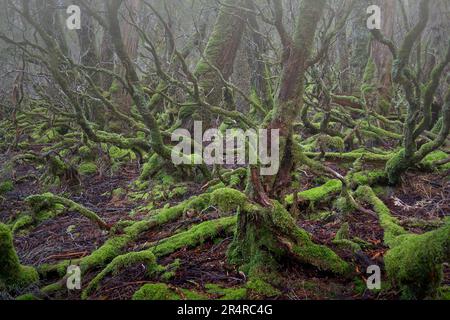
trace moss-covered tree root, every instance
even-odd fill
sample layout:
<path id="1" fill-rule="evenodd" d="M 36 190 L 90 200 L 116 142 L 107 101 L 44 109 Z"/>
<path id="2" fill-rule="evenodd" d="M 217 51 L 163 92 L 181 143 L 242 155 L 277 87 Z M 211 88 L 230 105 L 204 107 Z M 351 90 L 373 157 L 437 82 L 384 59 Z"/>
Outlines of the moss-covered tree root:
<path id="1" fill-rule="evenodd" d="M 69 211 L 74 211 L 79 213 L 90 220 L 96 223 L 101 229 L 108 230 L 110 229 L 110 226 L 101 218 L 94 212 L 75 202 L 69 199 L 49 193 L 44 193 L 46 194 L 29 196 L 26 200 L 29 205 L 34 209 L 38 210 L 44 206 L 52 206 L 58 204 L 65 206 Z"/>
<path id="2" fill-rule="evenodd" d="M 388 276 L 396 286 L 400 288 L 403 298 L 410 299 L 422 299 L 435 296 L 442 281 L 442 266 L 444 262 L 448 262 L 450 258 L 450 219 L 447 218 L 443 226 L 435 230 L 420 235 L 416 234 L 411 234 L 402 228 L 396 218 L 391 215 L 390 211 L 382 201 L 378 198 L 370 187 L 365 186 L 358 189 L 357 193 L 359 197 L 372 205 L 379 217 L 380 223 L 384 230 L 384 243 L 390 247 L 384 258 L 385 265 Z"/>
<path id="3" fill-rule="evenodd" d="M 11 290 L 24 288 L 38 281 L 39 277 L 35 269 L 31 267 L 21 265 L 13 244 L 13 239 L 11 231 L 6 225 L 0 223 L 0 290 L 2 289 Z"/>
<path id="4" fill-rule="evenodd" d="M 282 259 L 287 257 L 316 267 L 321 270 L 333 272 L 340 274 L 346 274 L 349 270 L 349 265 L 335 254 L 331 249 L 314 243 L 307 232 L 297 226 L 293 218 L 279 202 L 273 201 L 272 206 L 264 208 L 249 201 L 245 195 L 236 190 L 225 188 L 216 191 L 214 199 L 220 209 L 225 211 L 230 209 L 230 205 L 234 204 L 238 212 L 237 221 L 237 229 L 232 243 L 228 252 L 230 262 L 239 266 L 249 279 L 247 287 L 250 291 L 259 296 L 273 296 L 279 293 L 273 286 L 278 284 L 278 273 L 280 265 Z"/>
<path id="5" fill-rule="evenodd" d="M 96 267 L 101 267 L 108 263 L 116 257 L 123 253 L 123 249 L 128 244 L 137 239 L 142 233 L 169 222 L 174 221 L 182 217 L 184 213 L 190 210 L 202 210 L 209 206 L 210 200 L 210 194 L 207 193 L 191 198 L 175 206 L 158 210 L 154 215 L 147 219 L 127 224 L 123 229 L 123 234 L 117 235 L 109 239 L 100 247 L 89 255 L 81 259 L 73 261 L 63 261 L 53 265 L 41 265 L 38 269 L 41 274 L 45 276 L 55 272 L 61 276 L 65 274 L 67 267 L 70 263 L 79 265 L 83 274 L 87 271 Z"/>
<path id="6" fill-rule="evenodd" d="M 168 255 L 182 248 L 189 247 L 195 247 L 205 242 L 206 240 L 214 238 L 220 234 L 229 235 L 233 232 L 236 222 L 236 217 L 232 216 L 204 222 L 194 226 L 188 230 L 174 235 L 160 241 L 156 244 L 151 245 L 149 249 L 139 252 L 128 253 L 117 257 L 102 270 L 89 284 L 82 294 L 82 298 L 86 299 L 100 284 L 103 278 L 111 273 L 117 272 L 120 269 L 138 263 L 143 263 L 146 265 L 149 275 L 152 275 L 165 269 L 156 264 L 156 258 L 160 258 Z"/>

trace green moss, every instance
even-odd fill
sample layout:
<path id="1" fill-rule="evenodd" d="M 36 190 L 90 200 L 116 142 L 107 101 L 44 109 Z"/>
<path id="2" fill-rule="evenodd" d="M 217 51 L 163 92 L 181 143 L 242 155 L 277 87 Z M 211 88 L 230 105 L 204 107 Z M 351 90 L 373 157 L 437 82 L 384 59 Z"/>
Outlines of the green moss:
<path id="1" fill-rule="evenodd" d="M 53 283 L 46 286 L 40 289 L 41 292 L 45 294 L 49 294 L 64 290 L 65 289 L 67 289 L 66 284 L 65 285 L 64 281 L 59 281 L 54 283 Z"/>
<path id="2" fill-rule="evenodd" d="M 256 206 L 250 211 L 240 212 L 239 217 L 238 229 L 234 239 L 229 249 L 228 256 L 231 263 L 238 264 L 249 279 L 254 280 L 259 284 L 260 280 L 271 285 L 279 284 L 278 269 L 283 258 L 287 256 L 296 258 L 299 262 L 310 264 L 321 270 L 325 270 L 345 275 L 348 271 L 348 264 L 341 259 L 329 248 L 313 243 L 310 236 L 305 230 L 298 228 L 294 219 L 278 201 L 272 201 L 272 207 L 260 208 Z"/>
<path id="3" fill-rule="evenodd" d="M 25 294 L 20 296 L 15 299 L 15 300 L 22 301 L 28 301 L 39 300 L 43 300 L 41 299 L 40 299 L 33 294 L 31 293 L 27 293 L 29 294 Z"/>
<path id="4" fill-rule="evenodd" d="M 211 197 L 211 205 L 216 206 L 223 212 L 232 212 L 243 206 L 248 201 L 246 195 L 239 191 L 235 189 L 227 188 L 222 188 L 216 190 L 212 192 Z"/>
<path id="5" fill-rule="evenodd" d="M 354 209 L 354 205 L 350 202 L 348 198 L 344 196 L 340 196 L 334 201 L 333 202 L 333 208 L 339 212 L 345 214 L 347 214 L 353 212 L 355 208 Z"/>
<path id="6" fill-rule="evenodd" d="M 142 264 L 146 269 L 148 276 L 151 276 L 160 270 L 155 257 L 152 252 L 146 251 L 142 251 L 140 252 L 131 252 L 127 254 L 121 255 L 116 257 L 91 281 L 82 294 L 82 299 L 86 299 L 93 292 L 98 288 L 101 282 L 106 276 L 110 274 L 117 275 L 120 270 L 138 264 Z"/>
<path id="7" fill-rule="evenodd" d="M 372 170 L 368 171 L 363 171 L 357 172 L 350 174 L 349 179 L 352 183 L 353 184 L 358 186 L 365 185 L 372 185 L 383 181 L 386 177 L 386 175 L 384 170 Z"/>
<path id="8" fill-rule="evenodd" d="M 442 264 L 450 259 L 450 222 L 447 225 L 436 230 L 420 235 L 411 234 L 402 236 L 397 241 L 396 245 L 387 252 L 384 258 L 385 265 L 388 276 L 402 291 L 403 298 L 412 299 L 423 299 L 427 297 L 435 297 L 443 277 Z"/>
<path id="9" fill-rule="evenodd" d="M 147 284 L 143 286 L 137 291 L 134 294 L 132 298 L 134 300 L 201 300 L 206 299 L 206 297 L 196 292 L 185 289 L 174 289 L 163 283 L 157 283 L 153 284 Z"/>
<path id="10" fill-rule="evenodd" d="M 347 222 L 343 224 L 342 225 L 338 231 L 337 232 L 335 236 L 335 240 L 338 240 L 349 239 L 349 223 Z"/>
<path id="11" fill-rule="evenodd" d="M 270 284 L 262 279 L 258 277 L 253 277 L 247 282 L 246 287 L 250 292 L 251 295 L 253 295 L 265 297 L 275 297 L 281 294 L 281 292 Z"/>
<path id="12" fill-rule="evenodd" d="M 350 240 L 349 223 L 345 222 L 347 223 L 342 224 L 341 228 L 338 230 L 333 241 L 333 244 L 337 245 L 337 246 L 352 250 L 354 252 L 356 252 L 361 251 L 361 247 L 356 243 Z"/>
<path id="13" fill-rule="evenodd" d="M 308 216 L 309 220 L 316 221 L 327 221 L 333 217 L 334 216 L 333 212 L 329 211 L 317 211 L 313 212 Z"/>
<path id="14" fill-rule="evenodd" d="M 155 256 L 159 257 L 167 255 L 180 249 L 186 247 L 193 247 L 203 243 L 207 240 L 213 238 L 221 233 L 231 233 L 236 223 L 236 216 L 228 217 L 207 221 L 194 226 L 190 229 L 160 241 L 156 246 L 151 249 Z"/>
<path id="15" fill-rule="evenodd" d="M 15 289 L 24 288 L 38 281 L 39 277 L 35 269 L 31 267 L 21 265 L 15 249 L 13 245 L 13 239 L 11 231 L 6 225 L 0 223 L 0 288 L 9 289 Z"/>
<path id="16" fill-rule="evenodd" d="M 208 293 L 211 294 L 219 296 L 220 301 L 221 300 L 242 300 L 246 299 L 247 295 L 247 289 L 242 287 L 234 288 L 225 288 L 215 284 L 206 284 L 205 287 Z"/>
<path id="17" fill-rule="evenodd" d="M 367 288 L 367 283 L 363 280 L 360 278 L 355 278 L 353 282 L 354 291 L 359 295 L 362 295 L 366 292 Z"/>
<path id="18" fill-rule="evenodd" d="M 450 155 L 445 152 L 438 150 L 429 154 L 422 160 L 421 165 L 422 166 L 429 169 L 434 169 L 435 167 L 435 162 L 437 161 L 444 160 L 450 157 Z M 450 168 L 450 163 L 447 163 L 439 167 L 438 169 L 443 170 L 449 170 Z"/>
<path id="19" fill-rule="evenodd" d="M 123 197 L 127 194 L 126 190 L 125 190 L 122 188 L 117 188 L 112 191 L 112 196 L 115 198 L 119 199 Z"/>
<path id="20" fill-rule="evenodd" d="M 334 180 L 330 180 L 325 184 L 319 187 L 300 192 L 298 194 L 298 198 L 310 201 L 310 202 L 315 203 L 320 201 L 333 194 L 341 191 L 342 187 L 342 181 L 335 179 Z M 285 202 L 290 205 L 292 205 L 294 200 L 294 195 L 289 195 L 285 197 Z"/>
<path id="21" fill-rule="evenodd" d="M 339 151 L 341 152 L 345 150 L 345 145 L 344 140 L 340 137 L 338 136 L 320 135 L 318 139 L 317 140 L 317 144 L 321 146 L 323 150 L 328 149 L 330 149 L 334 151 Z"/>
<path id="22" fill-rule="evenodd" d="M 401 173 L 402 173 L 407 170 L 410 164 L 410 163 L 405 157 L 405 150 L 403 149 L 397 153 L 393 156 L 391 158 L 386 164 L 385 171 L 391 184 L 395 184 L 399 181 Z"/>
<path id="23" fill-rule="evenodd" d="M 126 235 L 122 235 L 124 236 L 115 237 L 108 240 L 98 249 L 93 252 L 88 256 L 80 260 L 80 266 L 83 272 L 97 266 L 102 266 L 107 262 L 118 256 L 121 252 L 123 247 L 130 241 L 130 237 Z"/>
<path id="24" fill-rule="evenodd" d="M 200 212 L 209 207 L 211 199 L 211 194 L 207 193 L 204 193 L 196 197 L 191 198 L 186 204 L 184 207 L 184 213 L 191 212 Z"/>
<path id="25" fill-rule="evenodd" d="M 12 181 L 5 181 L 0 183 L 0 194 L 3 194 L 14 190 L 14 185 Z"/>
<path id="26" fill-rule="evenodd" d="M 385 162 L 392 158 L 392 154 L 379 154 L 368 152 L 364 150 L 353 150 L 355 151 L 345 153 L 329 152 L 326 153 L 325 156 L 326 159 L 335 160 L 339 160 L 354 161 L 363 157 L 365 161 L 381 162 Z M 320 153 L 314 152 L 304 152 L 304 155 L 311 157 L 316 157 L 320 155 Z"/>
<path id="27" fill-rule="evenodd" d="M 369 58 L 367 63 L 363 77 L 363 81 L 366 83 L 369 83 L 375 80 L 376 66 L 375 62 L 373 58 Z"/>
<path id="28" fill-rule="evenodd" d="M 114 161 L 120 161 L 124 159 L 124 158 L 128 158 L 133 160 L 137 158 L 136 157 L 135 153 L 131 150 L 122 149 L 116 146 L 111 146 L 108 151 L 110 158 Z"/>
<path id="29" fill-rule="evenodd" d="M 81 175 L 93 175 L 97 173 L 97 166 L 95 162 L 84 162 L 79 165 L 78 170 Z"/>
<path id="30" fill-rule="evenodd" d="M 119 92 L 120 88 L 119 82 L 117 80 L 113 80 L 113 81 L 109 89 L 109 93 L 114 94 Z"/>
<path id="31" fill-rule="evenodd" d="M 54 214 L 57 209 L 56 214 L 59 214 L 61 209 L 71 211 L 77 212 L 92 221 L 96 223 L 100 228 L 104 229 L 108 229 L 107 225 L 97 214 L 81 205 L 69 199 L 49 193 L 38 195 L 33 195 L 26 198 L 25 200 L 32 209 L 36 212 L 36 216 L 40 219 L 47 219 L 53 217 L 52 214 Z M 42 215 L 39 217 L 37 216 Z"/>
<path id="32" fill-rule="evenodd" d="M 450 286 L 443 286 L 438 289 L 438 293 L 437 298 L 441 300 L 450 300 Z"/>
<path id="33" fill-rule="evenodd" d="M 34 220 L 32 216 L 27 214 L 23 215 L 21 215 L 14 223 L 12 227 L 12 230 L 13 234 L 14 234 L 26 227 L 27 227 L 33 224 Z"/>
<path id="34" fill-rule="evenodd" d="M 176 187 L 170 191 L 169 196 L 170 199 L 184 196 L 188 192 L 188 188 L 184 186 L 178 186 L 180 187 Z"/>
<path id="35" fill-rule="evenodd" d="M 140 176 L 138 180 L 142 182 L 147 180 L 157 172 L 161 167 L 163 163 L 162 159 L 156 154 L 153 154 L 149 159 L 144 165 Z"/>
<path id="36" fill-rule="evenodd" d="M 408 234 L 399 224 L 398 220 L 392 216 L 389 209 L 376 195 L 370 187 L 366 186 L 362 186 L 356 191 L 356 195 L 360 198 L 373 205 L 375 211 L 378 215 L 380 222 L 380 224 L 384 231 L 384 241 L 387 245 L 391 246 L 395 245 L 396 238 L 401 235 Z"/>
<path id="37" fill-rule="evenodd" d="M 87 160 L 91 160 L 95 159 L 95 154 L 94 150 L 90 148 L 87 146 L 83 146 L 78 149 L 78 155 L 79 155 L 81 159 Z"/>
<path id="38" fill-rule="evenodd" d="M 390 211 L 369 187 L 360 187 L 357 191 L 358 196 L 372 204 L 380 219 L 380 223 L 384 230 L 384 241 L 390 248 L 385 255 L 384 260 L 387 273 L 394 285 L 401 289 L 403 298 L 410 299 L 421 299 L 435 296 L 442 280 L 442 263 L 450 259 L 450 221 L 447 219 L 444 226 L 432 231 L 420 235 L 407 233 L 398 223 L 397 219 L 391 216 Z"/>

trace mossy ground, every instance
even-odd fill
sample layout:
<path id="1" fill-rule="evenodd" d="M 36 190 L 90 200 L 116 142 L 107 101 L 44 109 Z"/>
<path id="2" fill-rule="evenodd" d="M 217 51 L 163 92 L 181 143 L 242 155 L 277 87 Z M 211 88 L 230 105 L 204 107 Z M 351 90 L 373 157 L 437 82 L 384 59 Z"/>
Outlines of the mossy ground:
<path id="1" fill-rule="evenodd" d="M 144 189 L 132 183 L 139 178 L 140 170 L 129 167 L 119 175 L 98 179 L 98 172 L 84 178 L 82 187 L 88 190 L 99 190 L 80 197 L 76 190 L 64 193 L 58 189 L 52 189 L 52 194 L 66 197 L 95 210 L 98 215 L 114 227 L 106 234 L 89 220 L 73 212 L 63 205 L 57 206 L 51 201 L 36 201 L 37 214 L 30 211 L 30 206 L 7 197 L 6 207 L 17 209 L 0 212 L 0 216 L 15 233 L 16 246 L 20 256 L 27 252 L 27 245 L 35 237 L 48 237 L 53 234 L 47 251 L 36 250 L 40 246 L 35 243 L 35 254 L 21 263 L 37 266 L 40 274 L 40 289 L 54 299 L 81 299 L 81 294 L 65 292 L 55 281 L 65 274 L 69 264 L 79 264 L 86 280 L 83 284 L 84 297 L 91 299 L 112 299 L 120 297 L 147 299 L 253 299 L 267 298 L 288 299 L 295 297 L 307 299 L 364 298 L 400 298 L 393 287 L 388 286 L 388 274 L 383 274 L 383 291 L 373 292 L 365 288 L 364 266 L 354 261 L 353 255 L 358 252 L 374 259 L 377 264 L 389 264 L 388 248 L 383 246 L 383 227 L 389 224 L 389 219 L 380 223 L 374 219 L 351 209 L 344 214 L 331 203 L 340 196 L 342 185 L 338 180 L 313 178 L 312 174 L 299 171 L 295 176 L 299 183 L 298 200 L 314 200 L 314 205 L 300 211 L 297 221 L 288 219 L 289 212 L 282 209 L 280 204 L 275 216 L 270 219 L 279 229 L 258 230 L 270 236 L 282 230 L 287 234 L 295 234 L 299 242 L 286 242 L 287 247 L 273 251 L 275 257 L 283 257 L 287 250 L 296 254 L 297 258 L 288 263 L 260 255 L 239 269 L 235 263 L 242 264 L 242 256 L 236 255 L 231 261 L 233 246 L 232 237 L 236 227 L 236 212 L 255 211 L 258 205 L 249 201 L 241 191 L 245 184 L 245 169 L 224 177 L 224 181 L 202 189 L 203 185 L 178 182 L 178 178 L 163 175 L 150 180 Z M 364 166 L 362 171 L 349 175 L 351 186 L 366 185 L 385 179 L 383 167 Z M 117 256 L 125 258 L 130 251 L 144 251 L 156 256 L 154 268 L 142 268 L 141 263 L 112 263 Z M 383 190 L 379 195 L 388 207 L 395 222 L 402 225 L 407 216 L 398 215 L 390 198 L 403 189 Z M 20 182 L 14 184 L 14 188 L 28 194 L 45 195 L 45 191 Z M 360 270 L 348 278 L 339 274 L 347 268 L 339 259 Z M 416 232 L 432 231 L 434 227 L 410 223 Z M 424 176 L 421 185 L 439 178 L 439 172 L 431 172 L 432 179 Z M 443 299 L 446 295 L 445 287 L 441 287 L 434 293 Z M 262 246 L 271 246 L 270 237 L 261 237 Z M 448 279 L 448 269 L 439 270 L 443 280 Z M 19 299 L 40 299 L 40 296 L 27 294 Z M 33 220 L 33 228 L 27 228 L 31 218 L 41 218 L 40 223 Z M 256 265 L 267 267 L 249 272 Z M 330 264 L 321 265 L 323 259 L 334 262 Z M 345 160 L 342 167 L 346 170 L 350 167 Z M 307 231 L 292 228 L 293 223 Z M 428 219 L 424 208 L 421 219 Z M 9 219 L 9 212 L 16 212 L 13 219 Z M 290 200 L 283 203 L 291 210 Z M 140 282 L 149 283 L 145 290 Z M 345 216 L 352 217 L 346 225 Z M 76 254 L 73 256 L 64 256 L 67 252 Z M 56 250 L 61 242 L 65 247 Z M 151 186 L 157 180 L 157 189 Z M 269 273 L 274 266 L 276 274 Z M 334 251 L 324 250 L 325 246 Z M 149 269 L 156 271 L 150 275 Z"/>

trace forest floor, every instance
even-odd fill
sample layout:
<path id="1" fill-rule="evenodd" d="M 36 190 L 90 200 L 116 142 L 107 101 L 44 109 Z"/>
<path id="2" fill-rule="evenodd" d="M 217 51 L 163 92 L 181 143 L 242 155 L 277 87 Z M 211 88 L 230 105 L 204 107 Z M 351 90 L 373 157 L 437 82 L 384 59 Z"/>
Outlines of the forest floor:
<path id="1" fill-rule="evenodd" d="M 335 275 L 321 272 L 311 267 L 297 264 L 287 264 L 286 269 L 282 271 L 284 284 L 278 289 L 283 293 L 275 299 L 398 299 L 398 293 L 392 290 L 372 291 L 366 289 L 365 281 L 367 265 L 376 264 L 383 268 L 383 256 L 387 249 L 383 244 L 383 231 L 378 222 L 374 217 L 356 211 L 345 216 L 350 226 L 350 235 L 361 239 L 370 245 L 365 247 L 360 258 L 356 257 L 349 251 L 336 247 L 332 241 L 340 227 L 342 217 L 336 213 L 330 202 L 302 210 L 297 224 L 309 232 L 315 242 L 329 246 L 346 260 L 353 260 L 358 277 L 351 279 L 343 279 Z M 201 192 L 202 185 L 192 182 L 186 183 L 188 191 L 182 196 L 154 201 L 145 197 L 145 192 L 136 197 L 130 188 L 131 183 L 139 176 L 140 168 L 136 162 L 130 162 L 112 175 L 95 175 L 83 178 L 80 186 L 72 188 L 43 186 L 38 179 L 33 178 L 33 174 L 38 175 L 33 166 L 22 164 L 16 166 L 13 173 L 14 177 L 32 177 L 16 183 L 14 190 L 3 195 L 4 200 L 0 199 L 0 222 L 8 222 L 28 208 L 24 200 L 28 196 L 49 191 L 55 194 L 61 194 L 94 211 L 108 223 L 113 224 L 121 220 L 138 220 L 144 216 L 150 200 L 155 208 L 163 207 L 168 203 L 177 203 Z M 85 257 L 103 244 L 107 239 L 107 234 L 86 218 L 75 212 L 67 212 L 44 222 L 28 232 L 16 235 L 14 241 L 21 262 L 26 265 L 38 266 L 44 263 L 53 263 L 63 260 Z M 239 288 L 245 284 L 245 276 L 227 262 L 226 253 L 232 238 L 220 237 L 194 248 L 184 248 L 158 261 L 161 265 L 167 265 L 179 259 L 179 265 L 173 277 L 167 282 L 171 288 L 193 289 L 212 299 L 222 296 L 207 289 L 207 284 L 215 284 L 225 288 Z M 394 188 L 387 187 L 382 199 L 406 229 L 418 234 L 427 231 L 426 225 L 416 225 L 414 218 L 432 222 L 450 213 L 450 183 L 447 173 L 422 173 L 410 171 L 404 176 L 400 185 Z M 124 270 L 116 275 L 111 275 L 104 279 L 100 287 L 90 298 L 95 299 L 129 299 L 143 284 L 150 283 L 143 266 L 136 266 Z M 127 251 L 137 251 L 152 243 L 204 221 L 216 218 L 220 215 L 213 207 L 205 212 L 169 223 L 145 233 L 129 247 Z M 301 185 L 305 190 L 317 186 L 312 173 L 302 170 Z M 51 298 L 66 299 L 80 299 L 80 291 L 67 291 Z M 85 287 L 99 270 L 91 270 L 83 277 L 82 282 Z M 443 285 L 450 285 L 450 267 L 445 263 Z M 116 196 L 112 193 L 119 188 L 125 189 L 127 194 Z M 13 155 L 0 156 L 0 167 Z M 325 218 L 317 218 L 319 211 L 332 213 Z M 345 173 L 345 169 L 330 163 L 328 164 Z"/>

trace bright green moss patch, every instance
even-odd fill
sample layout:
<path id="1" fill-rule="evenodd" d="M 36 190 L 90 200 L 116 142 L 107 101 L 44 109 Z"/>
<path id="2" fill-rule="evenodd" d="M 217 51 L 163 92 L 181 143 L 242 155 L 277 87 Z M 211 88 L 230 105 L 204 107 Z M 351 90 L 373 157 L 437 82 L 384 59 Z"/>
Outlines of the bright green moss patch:
<path id="1" fill-rule="evenodd" d="M 437 298 L 441 300 L 446 300 L 446 301 L 450 300 L 450 286 L 443 286 L 438 289 L 438 293 Z"/>
<path id="2" fill-rule="evenodd" d="M 84 273 L 84 271 L 96 266 L 101 266 L 103 265 L 117 256 L 121 253 L 122 249 L 130 240 L 129 236 L 123 235 L 124 236 L 115 237 L 108 240 L 98 249 L 93 252 L 88 256 L 80 260 L 80 265 L 81 269 Z"/>
<path id="3" fill-rule="evenodd" d="M 391 216 L 389 209 L 384 204 L 374 193 L 370 187 L 360 187 L 357 191 L 358 196 L 371 204 L 378 215 L 385 233 L 384 237 L 384 241 L 390 248 L 385 255 L 384 260 L 387 273 L 389 277 L 395 286 L 401 289 L 402 297 L 408 299 L 422 299 L 435 296 L 442 280 L 442 264 L 450 259 L 450 223 L 448 219 L 442 227 L 435 230 L 419 235 L 406 232 L 398 223 L 397 219 Z"/>
<path id="4" fill-rule="evenodd" d="M 321 134 L 318 138 L 316 143 L 321 146 L 322 150 L 330 150 L 342 152 L 345 148 L 345 144 L 342 138 L 338 136 L 333 136 L 325 135 Z"/>
<path id="5" fill-rule="evenodd" d="M 310 202 L 315 203 L 320 201 L 333 194 L 340 192 L 342 188 L 342 181 L 335 179 L 334 180 L 330 180 L 322 186 L 304 191 L 298 193 L 298 198 L 310 201 Z M 294 201 L 294 197 L 291 193 L 291 195 L 286 196 L 285 201 L 288 205 L 292 205 Z"/>
<path id="6" fill-rule="evenodd" d="M 177 289 L 170 287 L 166 284 L 162 283 L 156 283 L 154 284 L 147 284 L 143 286 L 137 291 L 134 294 L 132 298 L 134 300 L 201 300 L 206 299 L 206 297 L 197 292 L 184 289 L 177 288 Z"/>
<path id="7" fill-rule="evenodd" d="M 84 162 L 79 165 L 78 170 L 81 175 L 93 175 L 97 173 L 97 166 L 95 162 Z"/>
<path id="8" fill-rule="evenodd" d="M 155 256 L 159 257 L 167 255 L 180 249 L 186 247 L 193 247 L 203 243 L 207 240 L 213 238 L 221 233 L 231 233 L 235 227 L 236 221 L 236 216 L 231 217 L 227 217 L 219 219 L 207 221 L 194 226 L 190 229 L 160 241 L 156 246 L 151 249 Z"/>
<path id="9" fill-rule="evenodd" d="M 420 299 L 436 296 L 437 292 L 442 280 L 443 273 L 442 268 L 442 264 L 450 259 L 450 223 L 436 230 L 420 235 L 411 234 L 400 236 L 396 245 L 388 251 L 384 258 L 386 270 L 390 279 L 402 290 L 402 297 L 409 299 Z"/>
<path id="10" fill-rule="evenodd" d="M 449 159 L 450 155 L 445 152 L 438 150 L 429 154 L 422 160 L 421 165 L 425 167 L 426 168 L 431 169 L 436 168 L 435 163 L 436 162 L 442 160 Z M 437 169 L 444 170 L 449 170 L 450 168 L 450 163 L 447 163 L 443 165 L 437 168 Z"/>
<path id="11" fill-rule="evenodd" d="M 111 146 L 108 151 L 110 158 L 114 161 L 120 161 L 126 158 L 132 159 L 132 160 L 136 158 L 136 156 L 134 152 L 130 150 L 120 149 L 119 147 L 115 146 Z"/>
<path id="12" fill-rule="evenodd" d="M 8 180 L 0 183 L 0 194 L 3 194 L 14 190 L 14 186 L 13 182 Z"/>
<path id="13" fill-rule="evenodd" d="M 31 267 L 21 265 L 15 249 L 13 245 L 13 239 L 11 231 L 6 225 L 0 223 L 0 289 L 15 289 L 24 288 L 38 281 L 39 277 L 37 271 Z"/>
<path id="14" fill-rule="evenodd" d="M 23 229 L 33 224 L 34 220 L 34 218 L 30 215 L 26 214 L 22 214 L 13 224 L 12 229 L 13 234 L 14 234 Z"/>
<path id="15" fill-rule="evenodd" d="M 206 284 L 205 287 L 208 293 L 211 294 L 218 296 L 220 300 L 242 300 L 246 299 L 247 295 L 247 290 L 245 287 L 233 288 L 225 288 L 215 284 Z"/>
<path id="16" fill-rule="evenodd" d="M 281 292 L 270 284 L 262 279 L 258 277 L 253 277 L 246 283 L 246 288 L 250 291 L 250 295 L 254 295 L 259 296 L 271 298 L 269 297 L 275 297 L 281 294 Z"/>
<path id="17" fill-rule="evenodd" d="M 79 204 L 69 199 L 49 193 L 45 193 L 40 195 L 33 195 L 26 198 L 25 200 L 28 204 L 36 213 L 36 215 L 41 215 L 51 208 L 50 214 L 54 214 L 53 209 L 58 208 L 57 215 L 61 209 L 71 211 L 77 212 L 92 221 L 96 223 L 100 228 L 105 229 L 109 229 L 108 225 L 94 212 Z M 51 216 L 47 217 L 41 217 L 40 219 L 44 218 L 47 219 L 51 218 L 56 215 Z"/>
<path id="18" fill-rule="evenodd" d="M 81 159 L 87 160 L 91 160 L 95 159 L 95 150 L 87 146 L 83 146 L 78 149 L 78 154 Z"/>
<path id="19" fill-rule="evenodd" d="M 27 293 L 29 294 L 25 294 L 20 296 L 15 299 L 15 300 L 22 301 L 26 301 L 43 300 L 41 299 L 40 299 L 33 294 L 31 293 Z"/>
<path id="20" fill-rule="evenodd" d="M 158 283 L 156 284 L 147 284 L 143 286 L 137 291 L 134 294 L 132 298 L 134 300 L 182 300 L 179 294 L 175 292 L 171 289 L 166 284 L 162 283 Z"/>
<path id="21" fill-rule="evenodd" d="M 355 252 L 361 251 L 361 249 L 360 245 L 350 240 L 349 223 L 345 222 L 347 223 L 342 224 L 341 228 L 338 230 L 333 241 L 333 244 L 343 248 L 349 249 Z"/>
<path id="22" fill-rule="evenodd" d="M 140 252 L 132 252 L 122 255 L 118 256 L 111 261 L 106 268 L 103 269 L 89 284 L 82 294 L 82 298 L 85 299 L 95 290 L 98 288 L 101 282 L 107 275 L 111 274 L 116 275 L 122 269 L 138 264 L 142 264 L 146 269 L 148 276 L 151 276 L 157 272 L 161 270 L 156 262 L 156 259 L 152 252 L 146 251 L 142 251 Z"/>
<path id="23" fill-rule="evenodd" d="M 392 158 L 392 154 L 379 154 L 368 152 L 363 150 L 359 151 L 360 150 L 356 150 L 351 152 L 345 153 L 332 152 L 328 152 L 324 155 L 325 159 L 335 160 L 339 160 L 354 161 L 362 157 L 363 157 L 365 161 L 380 162 L 385 162 Z M 304 152 L 305 156 L 312 157 L 316 157 L 321 154 L 317 152 Z"/>
<path id="24" fill-rule="evenodd" d="M 381 225 L 384 231 L 384 241 L 387 245 L 391 246 L 395 244 L 396 239 L 398 236 L 408 234 L 398 223 L 399 223 L 397 219 L 391 215 L 389 208 L 378 198 L 370 187 L 364 186 L 356 190 L 356 195 L 360 198 L 373 205 L 375 211 L 378 215 Z"/>
<path id="25" fill-rule="evenodd" d="M 384 170 L 373 170 L 371 171 L 363 171 L 357 172 L 350 174 L 349 179 L 354 185 L 359 185 L 357 186 L 366 185 L 372 185 L 383 181 L 386 177 Z"/>
<path id="26" fill-rule="evenodd" d="M 221 211 L 225 212 L 229 212 L 236 211 L 240 207 L 241 207 L 248 201 L 246 195 L 239 191 L 235 189 L 227 188 L 222 188 L 216 190 L 212 192 L 211 197 L 211 205 L 217 206 Z"/>

